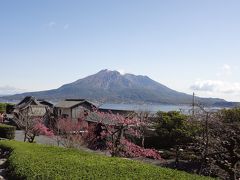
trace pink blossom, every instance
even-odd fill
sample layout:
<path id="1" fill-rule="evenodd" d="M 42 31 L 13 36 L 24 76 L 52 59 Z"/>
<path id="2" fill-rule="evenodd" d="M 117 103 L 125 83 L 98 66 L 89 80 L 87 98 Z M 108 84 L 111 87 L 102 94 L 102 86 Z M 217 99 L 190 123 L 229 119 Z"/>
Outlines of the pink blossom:
<path id="1" fill-rule="evenodd" d="M 161 159 L 160 155 L 156 150 L 152 149 L 145 149 L 131 142 L 125 138 L 125 134 L 138 138 L 141 137 L 141 133 L 140 128 L 147 125 L 135 117 L 131 118 L 120 115 L 119 114 L 107 113 L 95 111 L 95 114 L 98 121 L 96 125 L 88 129 L 88 133 L 84 140 L 89 142 L 91 148 L 97 149 L 97 142 L 100 140 L 106 140 L 106 144 L 107 148 L 111 154 L 115 156 L 115 155 L 127 157 L 147 157 L 157 159 Z M 102 124 L 104 130 L 100 134 L 101 137 L 96 136 L 94 132 L 97 124 Z"/>
<path id="2" fill-rule="evenodd" d="M 45 135 L 50 137 L 54 136 L 54 135 L 53 131 L 52 131 L 46 127 L 43 123 L 39 122 L 34 126 L 33 131 L 35 135 Z"/>

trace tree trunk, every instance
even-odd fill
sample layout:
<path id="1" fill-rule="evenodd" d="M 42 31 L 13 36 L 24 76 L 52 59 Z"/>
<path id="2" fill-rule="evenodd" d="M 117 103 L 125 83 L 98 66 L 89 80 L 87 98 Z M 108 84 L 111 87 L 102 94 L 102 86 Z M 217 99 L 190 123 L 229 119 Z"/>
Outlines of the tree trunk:
<path id="1" fill-rule="evenodd" d="M 25 131 L 24 136 L 24 142 L 26 142 L 27 138 L 27 133 Z"/>
<path id="2" fill-rule="evenodd" d="M 175 167 L 178 168 L 179 164 L 179 154 L 180 156 L 179 146 L 177 146 L 176 149 L 176 156 L 175 163 Z"/>
<path id="3" fill-rule="evenodd" d="M 144 149 L 145 145 L 145 136 L 142 136 L 142 146 Z"/>
<path id="4" fill-rule="evenodd" d="M 234 170 L 230 172 L 229 173 L 230 180 L 237 180 L 236 174 Z"/>

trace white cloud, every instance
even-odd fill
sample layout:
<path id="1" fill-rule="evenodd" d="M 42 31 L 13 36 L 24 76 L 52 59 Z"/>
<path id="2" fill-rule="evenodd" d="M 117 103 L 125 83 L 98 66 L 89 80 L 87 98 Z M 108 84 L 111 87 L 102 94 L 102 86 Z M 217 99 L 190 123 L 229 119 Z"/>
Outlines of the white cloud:
<path id="1" fill-rule="evenodd" d="M 52 21 L 48 23 L 48 27 L 50 28 L 54 28 L 56 26 L 56 22 Z"/>
<path id="2" fill-rule="evenodd" d="M 118 69 L 117 71 L 122 75 L 126 74 L 126 71 L 123 69 Z"/>
<path id="3" fill-rule="evenodd" d="M 216 77 L 221 77 L 228 76 L 232 75 L 233 68 L 229 65 L 228 64 L 224 64 L 224 66 L 223 64 L 219 71 L 216 75 L 218 76 Z"/>
<path id="4" fill-rule="evenodd" d="M 222 68 L 224 71 L 230 71 L 231 70 L 231 66 L 227 64 L 224 64 Z"/>
<path id="5" fill-rule="evenodd" d="M 59 28 L 61 27 L 57 26 L 57 22 L 53 21 L 51 21 L 47 23 L 47 28 L 52 29 Z M 65 30 L 69 29 L 70 25 L 67 23 L 65 24 L 63 24 L 62 28 Z"/>
<path id="6" fill-rule="evenodd" d="M 230 94 L 240 94 L 240 83 L 236 82 L 231 82 L 216 80 L 197 80 L 190 88 L 195 91 L 213 92 L 217 93 Z"/>
<path id="7" fill-rule="evenodd" d="M 198 96 L 207 97 L 214 97 L 223 98 L 230 101 L 240 101 L 240 82 L 238 82 L 235 75 L 237 71 L 238 70 L 236 66 L 232 66 L 228 64 L 224 64 L 220 67 L 219 67 L 215 77 L 212 78 L 207 80 L 199 79 L 194 82 L 190 87 L 191 91 L 195 91 L 198 95 Z"/>
<path id="8" fill-rule="evenodd" d="M 65 24 L 63 28 L 64 28 L 64 30 L 70 29 L 69 28 L 69 24 Z"/>
<path id="9" fill-rule="evenodd" d="M 21 93 L 25 91 L 22 89 L 17 88 L 10 86 L 0 86 L 0 94 L 3 95 L 7 95 Z"/>

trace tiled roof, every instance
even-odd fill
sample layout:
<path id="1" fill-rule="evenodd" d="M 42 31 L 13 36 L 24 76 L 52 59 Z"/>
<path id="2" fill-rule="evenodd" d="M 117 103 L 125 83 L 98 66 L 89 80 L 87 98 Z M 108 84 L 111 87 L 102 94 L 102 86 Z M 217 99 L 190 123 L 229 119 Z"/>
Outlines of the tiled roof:
<path id="1" fill-rule="evenodd" d="M 56 104 L 55 107 L 62 108 L 71 108 L 80 104 L 84 103 L 86 101 L 74 101 L 64 100 L 66 101 L 62 101 Z"/>
<path id="2" fill-rule="evenodd" d="M 20 102 L 15 106 L 15 108 L 22 109 L 23 109 L 31 105 L 37 105 L 41 106 L 41 105 L 35 98 L 31 96 L 28 96 L 26 97 Z"/>

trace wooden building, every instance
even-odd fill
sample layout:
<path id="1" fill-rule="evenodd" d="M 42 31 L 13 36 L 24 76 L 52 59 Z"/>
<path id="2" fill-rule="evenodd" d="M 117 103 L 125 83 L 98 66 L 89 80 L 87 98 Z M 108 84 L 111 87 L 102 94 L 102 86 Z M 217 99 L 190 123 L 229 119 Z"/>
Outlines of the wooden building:
<path id="1" fill-rule="evenodd" d="M 14 113 L 14 118 L 22 118 L 23 116 L 31 118 L 38 117 L 44 117 L 47 113 L 52 111 L 53 104 L 52 104 L 49 102 L 41 100 L 37 100 L 36 98 L 31 96 L 27 96 L 20 102 L 14 106 L 13 115 Z"/>
<path id="2" fill-rule="evenodd" d="M 57 117 L 60 118 L 68 118 L 73 120 L 77 120 L 79 119 L 81 115 L 85 114 L 86 115 L 92 111 L 92 110 L 97 107 L 92 103 L 84 99 L 67 99 L 65 100 L 60 102 L 55 105 L 55 114 L 57 114 Z"/>
<path id="3" fill-rule="evenodd" d="M 136 116 L 136 112 L 135 111 L 127 110 L 123 110 L 111 109 L 107 108 L 109 109 L 105 108 L 99 108 L 98 111 L 101 112 L 108 113 L 117 114 L 127 117 L 131 117 Z"/>

